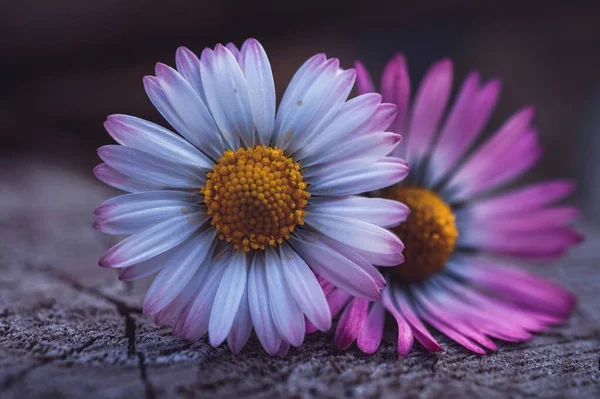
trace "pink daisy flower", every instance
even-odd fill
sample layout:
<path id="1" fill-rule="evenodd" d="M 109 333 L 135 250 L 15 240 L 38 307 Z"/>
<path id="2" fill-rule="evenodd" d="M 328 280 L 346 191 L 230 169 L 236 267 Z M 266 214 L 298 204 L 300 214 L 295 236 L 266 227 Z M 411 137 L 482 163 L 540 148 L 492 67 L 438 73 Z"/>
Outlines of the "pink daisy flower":
<path id="1" fill-rule="evenodd" d="M 130 193 L 107 200 L 96 209 L 95 228 L 109 234 L 130 236 L 111 248 L 100 260 L 100 266 L 120 269 L 119 279 L 129 281 L 157 274 L 144 300 L 144 314 L 153 316 L 158 326 L 173 322 L 175 335 L 194 341 L 207 333 L 213 347 L 226 340 L 234 354 L 241 351 L 253 329 L 268 354 L 285 354 L 290 346 L 300 346 L 305 336 L 305 318 L 322 331 L 331 328 L 331 313 L 313 270 L 354 295 L 371 300 L 378 299 L 385 280 L 373 264 L 389 258 L 401 262 L 402 241 L 383 227 L 402 221 L 407 215 L 406 207 L 394 201 L 356 196 L 399 182 L 409 173 L 405 162 L 387 155 L 399 144 L 400 135 L 385 132 L 397 113 L 394 104 L 382 104 L 380 94 L 366 94 L 346 101 L 355 81 L 356 70 L 340 70 L 339 61 L 319 54 L 306 61 L 294 75 L 276 112 L 274 83 L 268 57 L 259 42 L 249 38 L 239 50 L 232 44 L 204 50 L 200 58 L 184 47 L 176 51 L 176 69 L 158 63 L 155 76 L 145 76 L 143 84 L 152 103 L 179 135 L 154 123 L 125 115 L 110 115 L 104 126 L 119 145 L 106 145 L 97 151 L 103 163 L 93 170 L 99 179 L 109 185 Z"/>
<path id="2" fill-rule="evenodd" d="M 412 172 L 403 183 L 372 193 L 376 196 L 405 203 L 411 210 L 407 220 L 393 230 L 406 244 L 403 265 L 390 260 L 379 263 L 387 284 L 381 300 L 373 302 L 351 296 L 327 281 L 321 280 L 333 315 L 343 309 L 335 334 L 337 348 L 346 349 L 355 341 L 362 352 L 371 353 L 376 351 L 381 342 L 386 311 L 394 317 L 398 326 L 398 353 L 403 356 L 409 353 L 416 338 L 428 351 L 442 350 L 427 328 L 427 324 L 471 351 L 481 354 L 498 348 L 492 339 L 514 342 L 531 339 L 532 333 L 542 331 L 567 319 L 576 302 L 574 295 L 558 285 L 512 267 L 506 257 L 526 259 L 550 260 L 562 255 L 583 238 L 569 226 L 580 213 L 575 207 L 554 204 L 573 191 L 573 183 L 563 180 L 547 181 L 501 193 L 496 191 L 534 166 L 542 154 L 537 133 L 532 124 L 533 108 L 527 107 L 518 112 L 501 126 L 480 147 L 474 144 L 495 107 L 500 91 L 500 81 L 481 82 L 479 74 L 475 71 L 466 78 L 444 119 L 452 88 L 453 68 L 449 59 L 436 62 L 427 73 L 410 105 L 410 81 L 404 57 L 398 54 L 385 68 L 381 81 L 383 100 L 398 105 L 397 116 L 390 129 L 405 136 L 405 142 L 392 153 L 407 160 Z M 359 94 L 376 91 L 372 81 L 362 64 L 357 63 Z"/>

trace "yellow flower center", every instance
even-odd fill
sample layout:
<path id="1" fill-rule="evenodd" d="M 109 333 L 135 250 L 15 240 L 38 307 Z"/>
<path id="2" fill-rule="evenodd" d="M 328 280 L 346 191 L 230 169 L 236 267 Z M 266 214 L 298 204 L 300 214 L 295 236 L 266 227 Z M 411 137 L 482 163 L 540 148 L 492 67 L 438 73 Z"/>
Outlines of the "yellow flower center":
<path id="1" fill-rule="evenodd" d="M 251 148 L 241 148 L 236 151 L 229 150 L 225 152 L 208 176 L 206 184 L 201 190 L 211 219 L 211 224 L 218 230 L 220 239 L 233 243 L 235 248 L 246 251 L 264 249 L 267 245 L 274 246 L 282 243 L 284 239 L 288 239 L 297 225 L 303 225 L 303 218 L 310 194 L 306 190 L 307 186 L 300 171 L 300 165 L 285 155 L 281 149 L 259 145 Z"/>
<path id="2" fill-rule="evenodd" d="M 393 230 L 405 245 L 404 256 L 406 262 L 392 269 L 402 280 L 408 282 L 421 281 L 441 270 L 447 261 L 454 249 L 458 234 L 452 209 L 436 193 L 424 188 L 413 186 L 395 186 L 384 190 L 383 194 L 385 198 L 396 200 L 404 203 L 412 210 L 406 221 Z"/>

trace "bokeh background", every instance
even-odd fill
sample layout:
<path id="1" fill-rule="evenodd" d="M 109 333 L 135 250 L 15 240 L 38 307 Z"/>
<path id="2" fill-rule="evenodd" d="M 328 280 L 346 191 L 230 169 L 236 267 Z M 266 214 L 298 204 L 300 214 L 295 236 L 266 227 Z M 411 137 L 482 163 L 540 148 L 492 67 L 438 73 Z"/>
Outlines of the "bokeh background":
<path id="1" fill-rule="evenodd" d="M 74 166 L 91 175 L 91 167 L 98 162 L 94 148 L 111 141 L 101 126 L 107 114 L 128 113 L 163 123 L 143 92 L 142 76 L 153 73 L 155 61 L 174 64 L 174 50 L 182 44 L 197 52 L 218 42 L 240 43 L 250 35 L 262 41 L 271 59 L 279 95 L 298 66 L 309 56 L 321 51 L 341 59 L 343 66 L 352 67 L 354 59 L 363 59 L 375 75 L 395 52 L 403 52 L 408 58 L 414 87 L 429 65 L 438 58 L 449 57 L 454 61 L 457 83 L 472 69 L 480 70 L 484 78 L 499 77 L 504 81 L 502 100 L 488 129 L 494 128 L 513 112 L 527 104 L 537 105 L 537 123 L 547 155 L 530 177 L 576 177 L 580 183 L 575 199 L 588 210 L 588 218 L 600 219 L 594 207 L 600 198 L 600 158 L 596 154 L 600 144 L 600 8 L 591 2 L 511 1 L 498 2 L 433 0 L 413 1 L 323 1 L 305 0 L 301 2 L 261 1 L 106 0 L 98 1 L 55 0 L 50 2 L 35 0 L 3 0 L 0 12 L 0 138 L 3 153 L 38 156 L 49 162 L 71 160 Z"/>
<path id="2" fill-rule="evenodd" d="M 546 155 L 530 177 L 575 177 L 580 183 L 575 199 L 586 209 L 589 218 L 600 219 L 594 207 L 600 198 L 600 136 L 600 8 L 591 2 L 511 1 L 498 2 L 433 0 L 413 1 L 323 1 L 305 0 L 301 2 L 257 1 L 110 0 L 85 2 L 73 0 L 21 1 L 3 0 L 0 15 L 0 140 L 3 152 L 21 155 L 42 156 L 47 161 L 68 159 L 91 176 L 91 167 L 98 162 L 94 148 L 111 141 L 101 125 L 107 114 L 128 113 L 163 123 L 145 96 L 142 85 L 142 76 L 153 73 L 155 61 L 174 64 L 174 50 L 182 44 L 197 52 L 218 42 L 240 43 L 251 35 L 264 43 L 272 63 L 279 96 L 295 70 L 308 56 L 321 51 L 341 59 L 343 66 L 352 67 L 354 59 L 363 59 L 375 75 L 395 52 L 403 52 L 408 58 L 414 87 L 429 65 L 438 58 L 449 57 L 454 61 L 457 83 L 472 69 L 480 70 L 484 78 L 500 77 L 504 83 L 501 101 L 488 130 L 496 127 L 513 112 L 527 104 L 537 105 L 537 121 Z"/>

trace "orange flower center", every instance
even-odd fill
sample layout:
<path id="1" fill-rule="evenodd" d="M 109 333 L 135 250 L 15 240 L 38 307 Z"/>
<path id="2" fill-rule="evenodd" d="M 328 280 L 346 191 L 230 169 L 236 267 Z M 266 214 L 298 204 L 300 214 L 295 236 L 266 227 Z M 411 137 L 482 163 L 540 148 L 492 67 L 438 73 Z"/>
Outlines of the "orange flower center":
<path id="1" fill-rule="evenodd" d="M 443 201 L 437 194 L 425 188 L 413 186 L 394 186 L 384 190 L 383 197 L 405 203 L 412 210 L 406 221 L 393 230 L 405 245 L 404 256 L 406 262 L 393 268 L 393 272 L 404 281 L 409 282 L 421 281 L 438 272 L 442 269 L 453 251 L 459 234 L 456 227 L 454 215 L 450 206 Z"/>
<path id="2" fill-rule="evenodd" d="M 211 224 L 218 230 L 220 239 L 233 243 L 235 248 L 246 251 L 264 249 L 267 245 L 272 246 L 282 243 L 284 239 L 288 239 L 297 225 L 303 225 L 303 218 L 310 194 L 306 190 L 307 186 L 300 171 L 300 165 L 285 155 L 281 149 L 259 145 L 251 148 L 241 148 L 236 151 L 229 150 L 225 152 L 208 176 L 206 184 L 201 190 L 211 219 Z"/>

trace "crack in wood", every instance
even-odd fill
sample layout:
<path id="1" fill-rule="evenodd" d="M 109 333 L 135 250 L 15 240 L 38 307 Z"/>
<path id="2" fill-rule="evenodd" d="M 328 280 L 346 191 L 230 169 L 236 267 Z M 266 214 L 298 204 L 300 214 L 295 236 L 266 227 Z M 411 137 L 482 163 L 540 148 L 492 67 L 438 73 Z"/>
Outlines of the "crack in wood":
<path id="1" fill-rule="evenodd" d="M 129 313 L 142 314 L 143 310 L 138 307 L 131 306 L 124 302 L 103 293 L 94 287 L 86 287 L 78 281 L 65 273 L 57 269 L 47 270 L 41 270 L 37 268 L 33 268 L 34 271 L 42 271 L 48 276 L 68 285 L 75 290 L 93 295 L 102 299 L 112 304 L 116 307 L 120 314 Z"/>
<path id="2" fill-rule="evenodd" d="M 105 294 L 92 287 L 86 287 L 75 279 L 58 270 L 53 270 L 45 273 L 50 277 L 54 278 L 68 285 L 76 291 L 88 293 L 105 300 L 114 305 L 117 311 L 124 318 L 124 334 L 128 341 L 128 348 L 127 352 L 129 357 L 137 356 L 138 360 L 137 364 L 140 371 L 140 378 L 144 387 L 146 399 L 156 399 L 156 391 L 148 376 L 145 361 L 145 354 L 136 349 L 136 335 L 137 325 L 131 314 L 142 314 L 142 308 L 133 307 L 119 300 Z M 84 344 L 83 348 L 90 346 L 97 339 L 94 338 Z M 72 353 L 62 355 L 66 357 Z"/>

